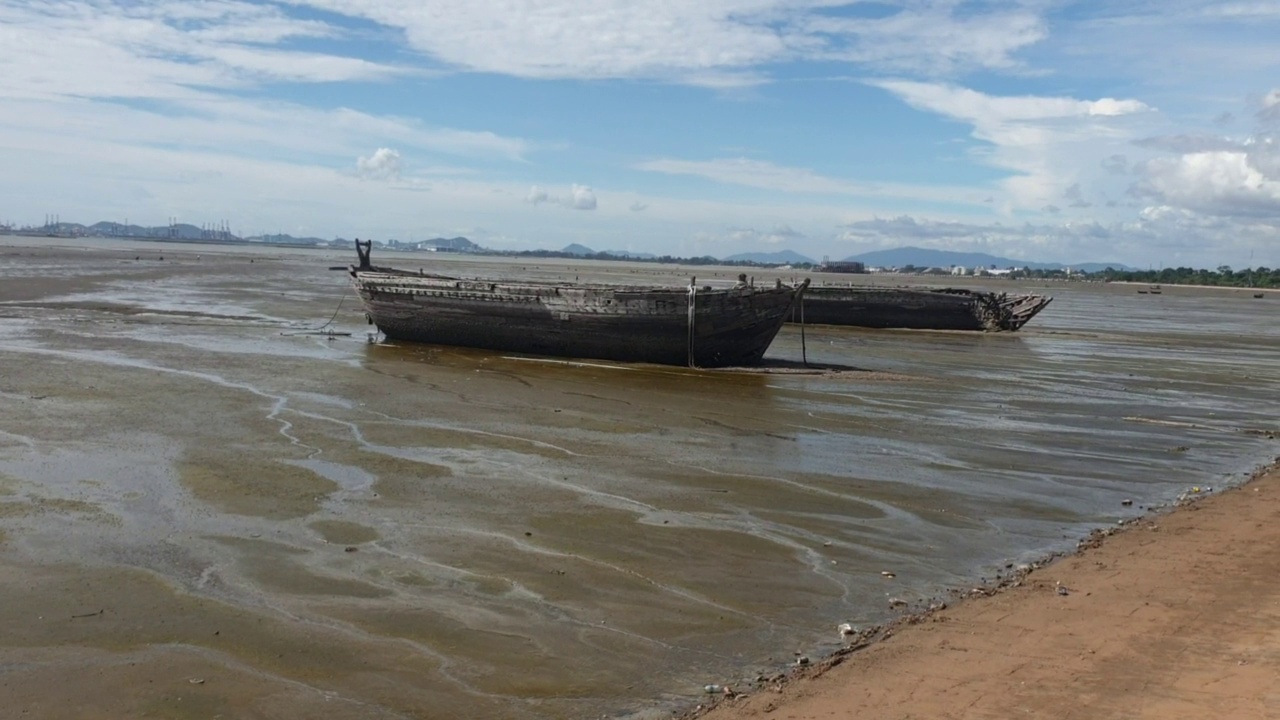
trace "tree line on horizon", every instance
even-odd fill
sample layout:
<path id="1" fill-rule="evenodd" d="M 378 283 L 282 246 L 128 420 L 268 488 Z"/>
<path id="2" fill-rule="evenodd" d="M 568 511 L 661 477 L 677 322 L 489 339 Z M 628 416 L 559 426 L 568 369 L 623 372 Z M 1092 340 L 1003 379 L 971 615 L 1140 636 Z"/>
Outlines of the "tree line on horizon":
<path id="1" fill-rule="evenodd" d="M 1229 266 L 1223 265 L 1214 270 L 1183 267 L 1141 271 L 1122 271 L 1111 269 L 1091 274 L 1090 277 L 1110 281 L 1144 282 L 1155 284 L 1187 284 L 1232 287 L 1280 288 L 1280 268 L 1272 269 L 1263 267 L 1234 270 Z"/>

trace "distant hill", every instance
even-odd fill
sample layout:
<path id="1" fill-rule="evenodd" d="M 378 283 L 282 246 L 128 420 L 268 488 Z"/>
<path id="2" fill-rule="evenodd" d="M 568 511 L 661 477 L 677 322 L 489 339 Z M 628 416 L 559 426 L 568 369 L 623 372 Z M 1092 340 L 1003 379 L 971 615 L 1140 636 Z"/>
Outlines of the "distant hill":
<path id="1" fill-rule="evenodd" d="M 266 234 L 258 236 L 247 237 L 243 240 L 250 242 L 255 242 L 281 244 L 288 244 L 319 245 L 330 244 L 329 240 L 312 236 L 302 237 L 296 237 L 285 233 L 287 234 Z"/>
<path id="2" fill-rule="evenodd" d="M 996 268 L 1023 267 L 1040 270 L 1059 270 L 1067 267 L 1084 272 L 1095 272 L 1109 267 L 1120 270 L 1130 269 L 1122 263 L 1083 263 L 1077 264 L 1041 263 L 1018 260 L 981 253 L 970 253 L 930 249 L 909 246 L 900 248 L 868 252 L 848 257 L 845 261 L 862 262 L 870 267 L 902 267 L 906 266 L 946 268 L 959 265 L 967 268 L 996 266 Z"/>
<path id="3" fill-rule="evenodd" d="M 790 250 L 768 253 L 741 253 L 722 258 L 722 260 L 733 262 L 751 262 L 769 265 L 806 264 L 814 264 L 814 260 Z"/>
<path id="4" fill-rule="evenodd" d="M 462 252 L 472 252 L 483 251 L 482 247 L 465 237 L 458 236 L 451 238 L 434 238 L 416 243 L 419 248 L 432 248 Z"/>
<path id="5" fill-rule="evenodd" d="M 569 255 L 578 256 L 584 256 L 595 255 L 596 251 L 577 243 L 573 243 L 562 249 L 561 252 Z"/>
<path id="6" fill-rule="evenodd" d="M 602 253 L 621 258 L 646 259 L 653 259 L 659 256 L 652 253 L 640 253 L 622 250 L 603 250 Z"/>

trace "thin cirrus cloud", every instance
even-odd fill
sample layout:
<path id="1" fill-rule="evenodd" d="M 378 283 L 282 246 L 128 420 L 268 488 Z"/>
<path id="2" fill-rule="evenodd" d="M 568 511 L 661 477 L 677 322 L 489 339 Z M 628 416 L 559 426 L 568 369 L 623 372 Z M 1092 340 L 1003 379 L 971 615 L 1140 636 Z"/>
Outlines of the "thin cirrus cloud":
<path id="1" fill-rule="evenodd" d="M 683 3 L 646 3 L 629 0 L 599 0 L 586 4 L 569 0 L 533 0 L 516 4 L 499 0 L 441 0 L 427 4 L 414 0 L 293 0 L 298 4 L 367 19 L 402 30 L 412 46 L 448 67 L 532 78 L 652 78 L 712 87 L 759 83 L 767 77 L 755 70 L 765 64 L 811 60 L 867 63 L 885 68 L 922 70 L 930 74 L 977 68 L 1008 68 L 1019 64 L 1012 54 L 1046 36 L 1045 22 L 1038 14 L 1027 10 L 989 11 L 993 3 L 918 2 L 884 3 L 895 12 L 880 18 L 840 18 L 831 12 L 863 3 L 826 0 L 711 0 Z"/>
<path id="2" fill-rule="evenodd" d="M 895 198 L 964 204 L 977 206 L 983 203 L 985 196 L 980 189 L 960 187 L 947 187 L 924 184 L 918 185 L 860 182 L 822 175 L 809 169 L 783 166 L 764 161 L 738 157 L 707 160 L 690 160 L 667 158 L 650 160 L 636 164 L 636 169 L 648 172 L 697 177 L 723 184 L 736 185 L 780 193 L 806 195 L 828 195 L 867 198 Z"/>
<path id="3" fill-rule="evenodd" d="M 339 30 L 320 22 L 290 18 L 274 7 L 242 2 L 197 1 L 189 3 L 166 2 L 138 5 L 78 2 L 56 3 L 6 2 L 0 8 L 0 87 L 8 97 L 68 97 L 165 98 L 198 96 L 201 90 L 243 88 L 264 80 L 294 82 L 370 81 L 395 77 L 412 71 L 354 57 L 283 49 L 269 45 L 289 40 L 331 37 Z"/>

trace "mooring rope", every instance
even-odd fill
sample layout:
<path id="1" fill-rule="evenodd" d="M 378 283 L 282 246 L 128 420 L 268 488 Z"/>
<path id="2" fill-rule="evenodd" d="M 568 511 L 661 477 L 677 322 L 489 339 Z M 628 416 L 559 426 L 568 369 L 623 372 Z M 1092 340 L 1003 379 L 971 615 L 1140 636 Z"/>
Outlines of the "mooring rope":
<path id="1" fill-rule="evenodd" d="M 306 329 L 292 332 L 280 333 L 285 336 L 291 336 L 309 334 L 320 334 L 334 322 L 351 288 L 351 283 L 347 282 L 344 286 L 344 291 L 334 312 L 327 322 L 316 328 L 312 329 Z"/>

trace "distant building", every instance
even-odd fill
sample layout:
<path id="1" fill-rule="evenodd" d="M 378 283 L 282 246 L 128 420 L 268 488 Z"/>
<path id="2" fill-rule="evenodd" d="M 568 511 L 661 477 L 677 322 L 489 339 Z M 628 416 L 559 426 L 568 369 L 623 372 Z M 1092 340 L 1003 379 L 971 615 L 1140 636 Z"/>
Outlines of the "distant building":
<path id="1" fill-rule="evenodd" d="M 861 274 L 867 272 L 865 264 L 861 262 L 853 261 L 839 261 L 837 262 L 825 262 L 818 266 L 817 270 L 821 272 L 844 273 Z"/>

